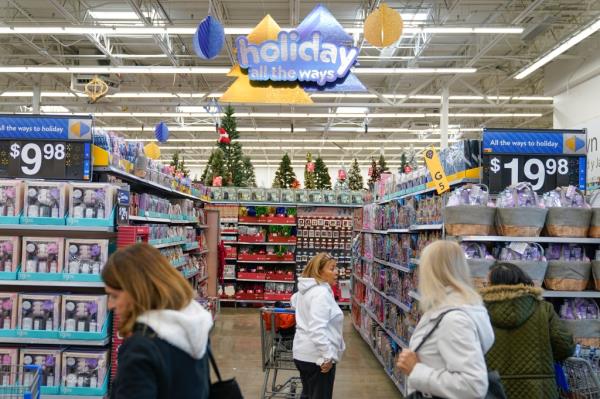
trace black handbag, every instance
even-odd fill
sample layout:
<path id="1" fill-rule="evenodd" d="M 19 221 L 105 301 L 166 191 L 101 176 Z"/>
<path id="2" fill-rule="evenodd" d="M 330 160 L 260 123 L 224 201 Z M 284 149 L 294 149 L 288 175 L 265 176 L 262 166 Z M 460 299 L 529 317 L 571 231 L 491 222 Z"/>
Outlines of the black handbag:
<path id="1" fill-rule="evenodd" d="M 483 399 L 507 399 L 498 371 L 488 371 L 488 391 Z M 438 327 L 444 316 L 448 313 L 455 310 L 461 310 L 459 309 L 450 309 L 440 314 L 433 328 L 427 333 L 423 339 L 415 349 L 416 353 L 426 341 Z M 443 399 L 436 396 L 424 394 L 418 391 L 415 391 L 406 397 L 406 399 Z"/>
<path id="2" fill-rule="evenodd" d="M 210 361 L 213 369 L 219 381 L 211 384 L 209 398 L 212 399 L 244 399 L 240 388 L 237 382 L 234 378 L 227 380 L 222 380 L 218 367 L 210 349 L 211 348 L 207 348 Z"/>

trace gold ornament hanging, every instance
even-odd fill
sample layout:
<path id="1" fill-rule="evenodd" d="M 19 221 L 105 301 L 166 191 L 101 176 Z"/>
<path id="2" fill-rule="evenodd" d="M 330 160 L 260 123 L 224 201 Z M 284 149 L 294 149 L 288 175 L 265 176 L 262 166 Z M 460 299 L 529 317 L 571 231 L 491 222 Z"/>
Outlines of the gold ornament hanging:
<path id="1" fill-rule="evenodd" d="M 144 152 L 147 157 L 151 159 L 155 160 L 159 159 L 161 154 L 160 149 L 160 147 L 154 142 L 152 142 L 144 146 Z"/>
<path id="2" fill-rule="evenodd" d="M 108 93 L 109 87 L 104 81 L 97 76 L 96 76 L 88 82 L 84 87 L 84 93 L 90 98 L 92 103 L 93 103 L 98 99 L 102 97 Z"/>
<path id="3" fill-rule="evenodd" d="M 395 43 L 401 36 L 403 28 L 403 23 L 401 15 L 383 2 L 378 9 L 373 12 L 366 18 L 364 26 L 364 37 L 368 42 L 377 47 L 386 47 Z"/>

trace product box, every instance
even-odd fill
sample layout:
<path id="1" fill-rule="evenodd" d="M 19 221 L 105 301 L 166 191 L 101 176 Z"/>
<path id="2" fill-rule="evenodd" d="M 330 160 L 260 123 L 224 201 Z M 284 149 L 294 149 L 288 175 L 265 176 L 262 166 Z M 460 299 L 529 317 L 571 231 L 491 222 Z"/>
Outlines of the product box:
<path id="1" fill-rule="evenodd" d="M 256 202 L 262 202 L 266 201 L 266 193 L 265 189 L 259 188 L 255 188 L 251 190 L 251 201 Z"/>
<path id="2" fill-rule="evenodd" d="M 65 265 L 64 272 L 71 274 L 90 274 L 99 275 L 108 259 L 108 240 L 104 239 L 67 239 L 65 243 Z"/>
<path id="3" fill-rule="evenodd" d="M 295 190 L 295 202 L 300 204 L 309 202 L 309 198 L 308 191 L 304 190 Z"/>
<path id="4" fill-rule="evenodd" d="M 266 192 L 266 201 L 268 202 L 277 203 L 281 201 L 281 194 L 280 189 L 267 189 Z"/>
<path id="5" fill-rule="evenodd" d="M 279 202 L 286 203 L 294 203 L 295 199 L 294 194 L 297 190 L 289 189 L 281 189 L 281 201 Z"/>
<path id="6" fill-rule="evenodd" d="M 45 387 L 54 387 L 58 388 L 60 384 L 61 362 L 61 350 L 59 349 L 22 348 L 20 351 L 20 365 L 36 365 L 41 367 L 41 385 Z M 25 372 L 23 376 L 23 385 L 27 386 L 31 385 L 33 374 Z"/>
<path id="7" fill-rule="evenodd" d="M 17 319 L 18 293 L 0 293 L 0 329 L 5 330 L 13 330 L 17 328 Z"/>
<path id="8" fill-rule="evenodd" d="M 101 183 L 71 183 L 69 187 L 69 217 L 79 219 L 85 218 L 88 219 L 104 219 L 109 218 L 112 212 L 115 193 L 115 187 L 109 184 Z"/>
<path id="9" fill-rule="evenodd" d="M 223 201 L 236 201 L 237 199 L 237 188 L 225 187 L 223 189 L 222 187 L 223 195 L 222 193 L 223 199 L 222 197 Z"/>
<path id="10" fill-rule="evenodd" d="M 0 385 L 3 386 L 12 385 L 16 384 L 17 366 L 19 362 L 19 355 L 18 357 L 19 350 L 16 348 L 10 348 L 2 347 L 0 350 L 0 360 L 1 364 L 0 369 Z"/>
<path id="11" fill-rule="evenodd" d="M 24 189 L 23 182 L 19 180 L 0 180 L 0 218 L 5 217 L 18 217 L 22 211 L 23 203 L 23 191 Z"/>
<path id="12" fill-rule="evenodd" d="M 250 202 L 252 197 L 252 194 L 250 189 L 244 188 L 242 188 L 237 190 L 238 201 L 241 202 Z"/>
<path id="13" fill-rule="evenodd" d="M 29 223 L 36 224 L 40 222 L 30 218 L 64 218 L 67 210 L 67 186 L 65 183 L 55 182 L 25 181 L 24 186 L 24 222 Z"/>
<path id="14" fill-rule="evenodd" d="M 62 384 L 64 388 L 63 393 L 78 393 L 78 390 L 71 390 L 68 388 L 85 388 L 98 389 L 104 387 L 108 369 L 108 353 L 106 350 L 102 351 L 70 351 L 63 351 L 62 358 L 62 370 L 61 374 Z"/>
<path id="15" fill-rule="evenodd" d="M 24 330 L 43 331 L 58 331 L 60 323 L 60 295 L 46 294 L 20 294 L 18 300 L 18 329 Z"/>
<path id="16" fill-rule="evenodd" d="M 62 295 L 62 305 L 61 330 L 65 332 L 101 332 L 103 328 L 107 315 L 107 295 Z"/>
<path id="17" fill-rule="evenodd" d="M 19 265 L 20 257 L 20 240 L 18 237 L 14 237 L 0 236 L 0 272 L 8 272 L 13 273 L 17 271 Z M 0 278 L 2 278 L 2 273 L 0 273 Z"/>
<path id="18" fill-rule="evenodd" d="M 313 203 L 323 203 L 324 201 L 323 192 L 320 190 L 310 190 L 308 193 L 308 202 Z"/>
<path id="19" fill-rule="evenodd" d="M 61 273 L 63 269 L 64 238 L 52 237 L 23 237 L 23 248 L 21 260 L 21 273 Z"/>

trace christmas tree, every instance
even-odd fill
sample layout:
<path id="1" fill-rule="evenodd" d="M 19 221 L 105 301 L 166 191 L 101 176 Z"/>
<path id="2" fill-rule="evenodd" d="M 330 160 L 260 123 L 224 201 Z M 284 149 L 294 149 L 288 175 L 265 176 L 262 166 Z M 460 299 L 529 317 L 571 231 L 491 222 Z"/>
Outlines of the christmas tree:
<path id="1" fill-rule="evenodd" d="M 291 162 L 290 158 L 286 152 L 281 161 L 280 166 L 276 172 L 272 187 L 277 188 L 291 188 L 292 183 L 296 178 L 295 174 L 291 166 Z"/>
<path id="2" fill-rule="evenodd" d="M 170 164 L 172 166 L 175 168 L 175 172 L 182 172 L 184 176 L 184 177 L 188 177 L 190 172 L 185 166 L 185 159 L 183 156 L 181 160 L 179 158 L 179 151 L 176 151 L 173 156 L 172 160 Z"/>
<path id="3" fill-rule="evenodd" d="M 249 156 L 243 156 L 243 179 L 241 187 L 256 187 L 256 180 L 254 168 L 252 164 L 251 160 Z"/>
<path id="4" fill-rule="evenodd" d="M 383 173 L 389 172 L 389 168 L 388 168 L 383 154 L 381 154 L 379 158 L 378 164 L 379 176 Z"/>
<path id="5" fill-rule="evenodd" d="M 380 172 L 379 168 L 375 159 L 372 159 L 372 163 L 370 169 L 370 177 L 367 184 L 368 184 L 370 190 L 374 189 L 375 182 L 377 182 L 378 181 L 380 176 Z"/>
<path id="6" fill-rule="evenodd" d="M 328 169 L 321 157 L 319 155 L 315 162 L 315 183 L 316 189 L 326 189 L 330 190 L 332 188 L 331 179 L 329 174 Z"/>
<path id="7" fill-rule="evenodd" d="M 315 164 L 312 160 L 312 154 L 308 153 L 306 158 L 307 160 L 307 164 L 305 165 L 304 180 L 305 189 L 314 189 L 316 188 L 315 177 Z"/>
<path id="8" fill-rule="evenodd" d="M 406 155 L 404 152 L 401 154 L 401 158 L 400 160 L 401 164 L 399 169 L 399 173 L 402 174 L 406 173 L 406 168 L 408 165 L 407 158 L 406 160 Z"/>
<path id="9" fill-rule="evenodd" d="M 229 178 L 226 175 L 226 171 L 224 159 L 224 154 L 221 149 L 217 149 L 212 152 L 210 156 L 206 167 L 202 175 L 201 180 L 204 185 L 208 186 L 212 186 L 212 184 L 214 177 L 221 176 L 224 182 Z"/>
<path id="10" fill-rule="evenodd" d="M 364 187 L 363 182 L 363 178 L 356 158 L 355 158 L 348 175 L 349 187 L 352 190 L 362 190 Z"/>

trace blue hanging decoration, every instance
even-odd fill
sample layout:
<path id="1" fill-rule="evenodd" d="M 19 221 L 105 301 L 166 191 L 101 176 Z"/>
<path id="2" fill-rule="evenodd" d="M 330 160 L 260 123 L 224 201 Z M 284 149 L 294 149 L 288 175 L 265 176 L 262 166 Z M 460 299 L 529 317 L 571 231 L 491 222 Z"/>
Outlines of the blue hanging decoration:
<path id="1" fill-rule="evenodd" d="M 216 57 L 221 51 L 224 45 L 225 39 L 225 35 L 224 28 L 218 20 L 210 15 L 208 15 L 199 25 L 193 37 L 193 46 L 196 53 L 201 59 L 211 59 Z"/>
<path id="2" fill-rule="evenodd" d="M 156 125 L 154 130 L 155 134 L 155 136 L 158 142 L 163 143 L 167 142 L 167 141 L 169 137 L 169 130 L 167 125 L 165 122 L 161 121 Z"/>

